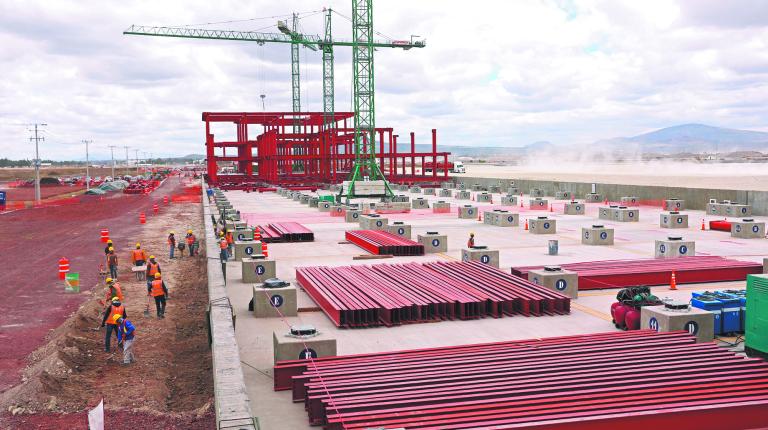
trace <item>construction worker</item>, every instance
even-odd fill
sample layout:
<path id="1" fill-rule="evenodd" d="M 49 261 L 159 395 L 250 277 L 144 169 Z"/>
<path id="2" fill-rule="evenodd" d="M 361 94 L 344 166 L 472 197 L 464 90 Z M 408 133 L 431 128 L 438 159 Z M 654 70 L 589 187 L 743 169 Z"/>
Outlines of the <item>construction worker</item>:
<path id="1" fill-rule="evenodd" d="M 152 282 L 148 287 L 148 295 L 154 296 L 157 312 L 158 318 L 164 318 L 164 314 L 166 305 L 166 299 L 168 295 L 168 291 L 166 286 L 161 278 L 161 273 L 156 273 Z"/>
<path id="2" fill-rule="evenodd" d="M 113 247 L 113 242 L 111 239 L 107 241 L 107 244 L 105 248 L 105 255 L 109 254 L 109 249 Z"/>
<path id="3" fill-rule="evenodd" d="M 220 238 L 219 242 L 220 248 L 220 258 L 222 262 L 227 262 L 229 256 L 228 249 L 228 245 L 224 232 L 220 232 Z"/>
<path id="4" fill-rule="evenodd" d="M 116 314 L 112 317 L 117 326 L 117 331 L 118 345 L 122 345 L 123 349 L 123 364 L 126 365 L 136 361 L 133 352 L 133 347 L 135 335 L 135 327 L 124 315 Z"/>
<path id="5" fill-rule="evenodd" d="M 474 236 L 475 236 L 473 232 L 470 232 L 470 235 L 467 243 L 467 247 L 470 248 L 474 247 L 475 245 L 475 240 Z"/>
<path id="6" fill-rule="evenodd" d="M 196 238 L 192 230 L 188 230 L 186 235 L 185 237 L 190 256 L 194 256 L 195 254 L 195 244 Z"/>
<path id="7" fill-rule="evenodd" d="M 113 279 L 117 279 L 118 271 L 118 258 L 114 251 L 114 247 L 110 247 L 107 254 L 106 263 L 111 276 Z"/>
<path id="8" fill-rule="evenodd" d="M 117 298 L 120 302 L 124 302 L 124 297 L 121 288 L 120 284 L 116 282 L 113 278 L 108 277 L 105 281 L 106 281 L 106 290 L 105 299 L 101 304 L 106 304 L 111 303 L 114 298 Z"/>
<path id="9" fill-rule="evenodd" d="M 225 229 L 225 238 L 228 246 L 227 250 L 228 254 L 228 258 L 232 258 L 233 256 L 234 239 L 233 232 L 228 229 Z"/>
<path id="10" fill-rule="evenodd" d="M 147 265 L 146 276 L 147 286 L 149 287 L 154 279 L 155 274 L 161 273 L 161 269 L 159 263 L 155 260 L 155 256 L 151 255 L 149 258 L 149 261 Z"/>
<path id="11" fill-rule="evenodd" d="M 170 258 L 173 259 L 174 257 L 174 251 L 176 246 L 176 242 L 175 235 L 174 231 L 170 231 L 169 236 L 168 234 L 167 242 L 169 246 L 170 252 Z"/>
<path id="12" fill-rule="evenodd" d="M 141 249 L 141 244 L 136 242 L 135 248 L 131 254 L 132 261 L 134 266 L 143 266 L 147 259 L 147 255 L 145 251 Z"/>
<path id="13" fill-rule="evenodd" d="M 126 308 L 116 296 L 111 302 L 105 310 L 101 326 L 107 328 L 105 338 L 105 352 L 111 352 L 110 345 L 112 332 L 115 331 L 115 335 L 117 338 L 117 327 L 114 318 L 115 315 L 119 314 L 127 318 Z"/>

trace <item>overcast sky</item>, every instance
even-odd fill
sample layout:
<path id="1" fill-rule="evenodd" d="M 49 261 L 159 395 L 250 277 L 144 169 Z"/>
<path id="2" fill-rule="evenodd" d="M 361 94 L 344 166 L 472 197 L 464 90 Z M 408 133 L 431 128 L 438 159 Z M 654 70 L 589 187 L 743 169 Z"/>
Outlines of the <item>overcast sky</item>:
<path id="1" fill-rule="evenodd" d="M 380 48 L 375 56 L 377 125 L 393 127 L 400 136 L 415 130 L 418 143 L 428 143 L 430 128 L 438 128 L 438 144 L 520 146 L 544 139 L 557 144 L 582 144 L 605 138 L 633 135 L 667 126 L 691 122 L 768 132 L 768 1 L 760 0 L 603 0 L 577 1 L 517 0 L 513 1 L 375 0 L 374 25 L 381 38 L 407 39 L 411 34 L 426 38 L 427 48 L 405 51 Z M 329 6 L 344 16 L 334 15 L 334 36 L 350 38 L 351 1 L 218 1 L 0 0 L 0 157 L 31 158 L 35 154 L 26 123 L 47 122 L 40 158 L 84 159 L 83 139 L 92 139 L 92 159 L 109 156 L 108 144 L 119 146 L 115 157 L 125 158 L 124 145 L 158 156 L 204 153 L 202 111 L 261 111 L 260 94 L 266 94 L 266 110 L 290 111 L 290 46 L 251 43 L 125 36 L 120 33 L 131 24 L 170 25 L 276 32 L 276 21 L 293 11 L 302 13 L 301 27 L 305 33 L 322 34 L 323 15 L 315 12 Z M 301 49 L 302 105 L 304 111 L 321 111 L 321 53 Z M 336 48 L 336 111 L 350 110 L 351 57 L 349 48 Z M 222 137 L 231 130 L 215 130 Z"/>

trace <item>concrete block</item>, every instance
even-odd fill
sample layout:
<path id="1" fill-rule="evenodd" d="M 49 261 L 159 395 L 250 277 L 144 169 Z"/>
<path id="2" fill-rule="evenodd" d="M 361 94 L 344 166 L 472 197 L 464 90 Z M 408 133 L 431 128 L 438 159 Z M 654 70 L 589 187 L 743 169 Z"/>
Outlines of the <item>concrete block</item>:
<path id="1" fill-rule="evenodd" d="M 337 345 L 336 340 L 331 334 L 321 333 L 314 337 L 303 337 L 299 338 L 286 336 L 284 333 L 273 332 L 274 365 L 279 361 L 303 359 L 333 356 L 337 355 Z"/>
<path id="2" fill-rule="evenodd" d="M 499 185 L 492 185 L 488 187 L 488 192 L 491 193 L 501 193 L 501 186 Z"/>
<path id="3" fill-rule="evenodd" d="M 614 245 L 614 228 L 607 228 L 602 225 L 593 225 L 590 227 L 583 227 L 582 232 L 581 243 L 585 245 Z"/>
<path id="4" fill-rule="evenodd" d="M 399 184 L 398 186 L 397 184 L 397 190 L 400 191 L 408 191 L 409 188 L 408 185 L 403 184 Z"/>
<path id="5" fill-rule="evenodd" d="M 442 182 L 441 184 L 441 188 L 444 189 L 453 189 L 455 186 L 453 182 Z"/>
<path id="6" fill-rule="evenodd" d="M 473 190 L 471 191 L 484 191 L 486 190 L 485 187 L 479 184 L 473 184 L 471 189 Z"/>
<path id="7" fill-rule="evenodd" d="M 484 247 L 473 247 L 471 248 L 466 248 L 462 249 L 462 261 L 466 262 L 475 261 L 490 265 L 499 269 L 499 250 L 491 250 Z"/>
<path id="8" fill-rule="evenodd" d="M 423 235 L 421 234 L 417 235 L 417 242 L 423 245 L 426 253 L 441 253 L 447 252 L 447 235 L 442 235 L 436 232 L 428 232 Z"/>
<path id="9" fill-rule="evenodd" d="M 413 210 L 414 209 L 428 209 L 429 207 L 429 201 L 423 198 L 416 198 L 411 201 Z"/>
<path id="10" fill-rule="evenodd" d="M 765 238 L 765 222 L 757 222 L 753 219 L 749 218 L 745 218 L 738 221 L 731 221 L 731 237 L 750 239 L 757 238 Z"/>
<path id="11" fill-rule="evenodd" d="M 411 232 L 411 226 L 402 222 L 393 222 L 393 224 L 388 226 L 387 232 L 409 239 L 412 237 Z"/>
<path id="12" fill-rule="evenodd" d="M 585 204 L 580 202 L 566 202 L 564 205 L 564 215 L 585 215 Z"/>
<path id="13" fill-rule="evenodd" d="M 725 206 L 725 216 L 731 217 L 735 217 L 752 216 L 752 209 L 751 205 L 747 205 L 735 204 L 733 203 Z"/>
<path id="14" fill-rule="evenodd" d="M 301 193 L 297 192 L 295 192 L 292 197 L 293 202 L 294 201 L 298 201 L 300 202 L 301 197 Z"/>
<path id="15" fill-rule="evenodd" d="M 655 258 L 673 258 L 687 256 L 695 256 L 695 241 L 686 241 L 682 240 L 682 237 L 676 236 L 671 236 L 663 240 L 655 240 Z"/>
<path id="16" fill-rule="evenodd" d="M 676 212 L 680 211 L 685 210 L 685 201 L 675 198 L 671 198 L 665 200 L 663 204 L 663 209 L 667 211 Z"/>
<path id="17" fill-rule="evenodd" d="M 518 187 L 512 186 L 507 188 L 507 194 L 512 195 L 518 195 L 520 194 L 520 190 Z"/>
<path id="18" fill-rule="evenodd" d="M 265 258 L 260 254 L 254 257 L 261 257 L 263 258 L 258 258 L 244 257 L 241 261 L 241 265 L 242 279 L 244 283 L 263 283 L 266 279 L 275 278 L 276 276 L 276 262 L 272 259 Z"/>
<path id="19" fill-rule="evenodd" d="M 541 216 L 543 217 L 531 218 L 529 221 L 529 232 L 532 234 L 556 234 L 556 219 L 551 219 L 545 216 Z"/>
<path id="20" fill-rule="evenodd" d="M 532 210 L 547 210 L 548 208 L 548 200 L 537 197 L 538 198 L 530 199 L 529 202 L 529 208 Z"/>
<path id="21" fill-rule="evenodd" d="M 688 228 L 688 214 L 682 214 L 676 211 L 672 211 L 672 212 L 660 214 L 660 227 L 673 229 L 680 228 Z"/>
<path id="22" fill-rule="evenodd" d="M 318 203 L 318 208 L 320 212 L 330 212 L 333 205 L 331 202 L 327 201 L 322 201 Z"/>
<path id="23" fill-rule="evenodd" d="M 340 190 L 341 192 L 341 185 L 339 184 L 331 184 L 329 187 L 329 191 L 332 193 L 338 193 Z"/>
<path id="24" fill-rule="evenodd" d="M 308 206 L 311 208 L 317 208 L 319 204 L 319 198 L 317 197 L 310 197 L 308 202 Z"/>
<path id="25" fill-rule="evenodd" d="M 558 200 L 570 200 L 571 198 L 571 192 L 565 191 L 556 191 L 555 194 L 555 199 Z"/>
<path id="26" fill-rule="evenodd" d="M 597 193 L 587 193 L 584 198 L 585 202 L 590 203 L 594 203 L 601 202 L 602 200 L 601 195 Z"/>
<path id="27" fill-rule="evenodd" d="M 606 220 L 614 220 L 616 217 L 615 213 L 619 206 L 612 205 L 610 206 L 604 206 L 599 208 L 598 214 L 598 218 Z"/>
<path id="28" fill-rule="evenodd" d="M 343 217 L 347 208 L 347 206 L 340 204 L 335 204 L 337 205 L 332 205 L 330 209 L 330 215 L 336 217 Z"/>
<path id="29" fill-rule="evenodd" d="M 436 195 L 436 192 L 435 188 L 423 188 L 421 192 L 425 195 Z"/>
<path id="30" fill-rule="evenodd" d="M 517 195 L 508 195 L 506 196 L 502 196 L 501 200 L 501 204 L 504 206 L 516 206 L 519 204 Z"/>
<path id="31" fill-rule="evenodd" d="M 480 192 L 475 195 L 475 200 L 478 202 L 491 202 L 492 200 L 492 194 L 490 194 L 486 192 Z"/>
<path id="32" fill-rule="evenodd" d="M 451 189 L 447 189 L 443 188 L 444 189 L 440 189 L 438 195 L 440 197 L 452 197 L 452 193 Z"/>
<path id="33" fill-rule="evenodd" d="M 412 186 L 411 188 L 410 186 L 409 192 L 414 193 L 421 193 L 422 191 L 421 187 L 417 186 Z"/>
<path id="34" fill-rule="evenodd" d="M 253 286 L 253 312 L 255 317 L 260 318 L 274 318 L 282 316 L 297 316 L 297 290 L 295 286 L 290 286 L 279 288 L 264 288 L 260 286 Z"/>
<path id="35" fill-rule="evenodd" d="M 462 182 L 463 183 L 458 183 L 454 188 L 458 190 L 465 190 L 467 189 L 466 184 Z"/>
<path id="36" fill-rule="evenodd" d="M 541 285 L 547 288 L 564 294 L 574 299 L 578 298 L 578 276 L 576 272 L 564 270 L 558 266 L 546 266 L 542 269 L 529 271 L 528 276 L 528 280 L 536 284 Z"/>
<path id="37" fill-rule="evenodd" d="M 726 216 L 726 204 L 720 203 L 715 202 L 710 199 L 710 203 L 707 204 L 707 208 L 706 212 L 710 215 L 722 216 Z"/>
<path id="38" fill-rule="evenodd" d="M 508 211 L 496 210 L 491 211 L 485 211 L 483 214 L 483 220 L 485 224 L 493 225 L 503 227 L 515 227 L 519 225 L 519 215 Z"/>
<path id="39" fill-rule="evenodd" d="M 254 255 L 258 255 L 262 254 L 262 242 L 253 240 L 247 241 L 237 241 L 237 239 L 234 243 L 234 261 L 241 261 L 245 257 L 249 257 Z"/>
<path id="40" fill-rule="evenodd" d="M 693 307 L 690 307 L 688 311 L 672 310 L 667 309 L 662 305 L 658 306 L 647 306 L 641 308 L 641 329 L 649 329 L 661 332 L 679 331 L 681 330 L 686 331 L 694 335 L 699 343 L 706 343 L 711 342 L 714 338 L 714 313 Z"/>
<path id="41" fill-rule="evenodd" d="M 638 200 L 636 196 L 623 196 L 625 197 L 621 197 L 620 201 L 622 206 L 637 206 L 638 204 Z"/>
<path id="42" fill-rule="evenodd" d="M 432 208 L 434 213 L 446 213 L 450 212 L 451 208 L 451 206 L 449 202 L 442 201 L 439 201 L 432 203 Z"/>
<path id="43" fill-rule="evenodd" d="M 345 221 L 348 222 L 358 223 L 359 222 L 359 218 L 362 213 L 363 212 L 359 210 L 347 209 L 345 213 Z"/>
<path id="44" fill-rule="evenodd" d="M 392 197 L 392 202 L 397 202 L 399 203 L 408 202 L 410 201 L 410 197 L 405 195 L 396 195 Z"/>
<path id="45" fill-rule="evenodd" d="M 468 200 L 471 198 L 471 194 L 469 191 L 463 190 L 459 190 L 461 191 L 456 192 L 455 197 L 458 200 Z"/>
<path id="46" fill-rule="evenodd" d="M 388 226 L 388 219 L 376 214 L 361 214 L 359 218 L 359 225 L 362 230 L 387 230 Z"/>
<path id="47" fill-rule="evenodd" d="M 238 228 L 233 231 L 233 236 L 235 240 L 240 241 L 250 241 L 254 239 L 254 233 L 253 229 L 249 228 Z"/>
<path id="48" fill-rule="evenodd" d="M 471 205 L 465 205 L 463 206 L 459 206 L 458 214 L 458 218 L 463 219 L 473 219 L 477 218 L 478 214 L 477 208 Z"/>
<path id="49" fill-rule="evenodd" d="M 639 222 L 639 209 L 634 209 L 621 206 L 614 210 L 614 221 L 623 222 Z"/>
<path id="50" fill-rule="evenodd" d="M 301 204 L 308 204 L 309 202 L 310 196 L 306 194 L 302 194 L 299 201 L 300 201 Z"/>
<path id="51" fill-rule="evenodd" d="M 537 188 L 532 188 L 529 193 L 530 197 L 534 198 L 537 197 L 544 197 L 545 193 L 544 194 L 544 190 Z"/>

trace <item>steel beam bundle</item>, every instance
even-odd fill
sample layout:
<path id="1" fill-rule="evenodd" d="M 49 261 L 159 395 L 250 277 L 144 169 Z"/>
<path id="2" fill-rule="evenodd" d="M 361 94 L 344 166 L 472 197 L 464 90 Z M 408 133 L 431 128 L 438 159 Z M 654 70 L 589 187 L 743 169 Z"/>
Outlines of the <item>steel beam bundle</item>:
<path id="1" fill-rule="evenodd" d="M 385 231 L 369 230 L 355 230 L 353 231 L 347 231 L 345 235 L 346 239 L 363 249 L 375 255 L 412 256 L 424 255 L 424 246 L 417 242 Z"/>
<path id="2" fill-rule="evenodd" d="M 278 362 L 274 369 L 275 390 L 292 390 L 294 402 L 304 402 L 311 425 L 324 425 L 326 429 L 400 428 L 430 430 L 505 428 L 570 429 L 635 429 L 664 428 L 709 430 L 761 428 L 768 424 L 768 364 L 758 359 L 744 359 L 711 343 L 698 344 L 688 332 L 631 331 L 595 334 L 344 356 Z"/>
<path id="3" fill-rule="evenodd" d="M 533 316 L 563 314 L 570 313 L 570 298 L 559 293 L 503 272 L 491 266 L 477 262 L 436 262 L 434 263 L 380 264 L 371 266 L 319 267 L 300 267 L 296 269 L 297 281 L 337 326 L 350 328 L 459 319 L 473 319 L 489 316 L 497 318 L 506 315 L 518 315 Z"/>
<path id="4" fill-rule="evenodd" d="M 285 222 L 281 223 L 271 223 L 267 225 L 258 226 L 262 236 L 262 241 L 269 243 L 278 242 L 299 242 L 314 241 L 314 236 L 313 232 L 301 224 L 294 222 Z"/>
<path id="5" fill-rule="evenodd" d="M 676 280 L 677 284 L 745 280 L 748 274 L 762 273 L 763 268 L 762 264 L 758 263 L 727 259 L 719 256 L 693 256 L 667 259 L 610 260 L 561 264 L 562 269 L 576 272 L 578 276 L 579 290 L 583 290 L 640 286 L 665 285 L 670 282 L 672 271 L 676 273 Z M 529 271 L 543 268 L 543 266 L 527 266 L 523 267 L 512 267 L 511 272 L 515 275 L 527 279 Z"/>

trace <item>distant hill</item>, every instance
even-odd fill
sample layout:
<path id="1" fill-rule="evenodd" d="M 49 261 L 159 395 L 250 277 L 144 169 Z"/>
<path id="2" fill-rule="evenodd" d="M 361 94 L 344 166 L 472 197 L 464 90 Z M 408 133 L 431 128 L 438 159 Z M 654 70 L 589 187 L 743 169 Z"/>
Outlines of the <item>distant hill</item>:
<path id="1" fill-rule="evenodd" d="M 615 150 L 621 148 L 632 151 L 637 151 L 645 153 L 679 153 L 688 152 L 693 153 L 747 151 L 768 151 L 768 133 L 744 130 L 723 128 L 699 124 L 684 124 L 665 128 L 632 137 L 621 137 L 595 142 L 594 146 Z"/>
<path id="2" fill-rule="evenodd" d="M 524 156 L 530 153 L 544 151 L 556 147 L 554 144 L 544 141 L 539 141 L 522 147 L 507 147 L 485 146 L 458 146 L 440 145 L 438 142 L 438 151 L 450 152 L 452 157 L 478 157 L 511 156 Z M 416 144 L 416 152 L 430 152 L 432 148 L 431 144 Z M 398 143 L 398 149 L 401 153 L 410 151 L 410 144 L 406 144 Z"/>

